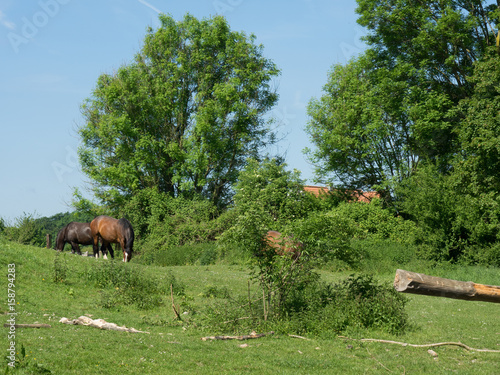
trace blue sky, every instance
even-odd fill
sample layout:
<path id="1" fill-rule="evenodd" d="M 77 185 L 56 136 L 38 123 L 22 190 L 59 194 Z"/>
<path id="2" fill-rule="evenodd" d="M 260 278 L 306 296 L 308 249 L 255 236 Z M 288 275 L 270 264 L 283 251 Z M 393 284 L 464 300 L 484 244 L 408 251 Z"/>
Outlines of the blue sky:
<path id="1" fill-rule="evenodd" d="M 237 0 L 187 0 L 183 1 L 147 0 L 0 0 L 0 179 L 0 216 L 9 222 L 25 213 L 43 216 L 69 211 L 73 188 L 77 187 L 85 193 L 89 182 L 79 168 L 76 153 L 79 143 L 76 129 L 84 124 L 79 108 L 84 99 L 89 97 L 99 75 L 112 72 L 122 65 L 131 61 L 135 53 L 139 51 L 148 26 L 158 27 L 158 12 L 169 14 L 180 21 L 187 12 L 199 18 L 222 14 L 227 18 L 232 30 L 255 34 L 257 43 L 264 45 L 264 55 L 274 61 L 282 71 L 275 83 L 281 98 L 271 114 L 279 124 L 278 131 L 284 139 L 270 152 L 285 155 L 289 169 L 298 169 L 305 180 L 312 184 L 313 168 L 307 161 L 302 151 L 311 145 L 304 128 L 308 120 L 306 107 L 311 97 L 320 97 L 330 69 L 334 64 L 344 63 L 362 51 L 365 47 L 359 40 L 364 31 L 356 22 L 356 0 L 305 0 L 283 1 Z"/>

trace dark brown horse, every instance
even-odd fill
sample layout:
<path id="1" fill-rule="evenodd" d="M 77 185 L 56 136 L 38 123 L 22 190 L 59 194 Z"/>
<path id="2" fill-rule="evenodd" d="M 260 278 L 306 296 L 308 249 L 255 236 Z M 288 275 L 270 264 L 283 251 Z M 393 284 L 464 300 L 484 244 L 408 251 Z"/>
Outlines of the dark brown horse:
<path id="1" fill-rule="evenodd" d="M 281 255 L 290 254 L 295 261 L 300 257 L 303 247 L 303 243 L 293 238 L 293 236 L 289 236 L 283 237 L 281 233 L 276 231 L 268 231 L 264 238 L 264 251 L 270 248 L 275 250 L 276 254 Z"/>
<path id="2" fill-rule="evenodd" d="M 93 241 L 91 233 L 90 224 L 91 223 L 70 222 L 58 232 L 55 243 L 55 249 L 59 251 L 63 251 L 66 243 L 71 243 L 72 253 L 76 253 L 82 255 L 80 249 L 79 244 L 84 245 L 91 245 Z"/>
<path id="3" fill-rule="evenodd" d="M 115 219 L 108 216 L 102 215 L 95 218 L 90 224 L 91 234 L 93 241 L 94 256 L 98 257 L 98 242 L 101 238 L 102 246 L 101 248 L 105 256 L 105 249 L 109 249 L 111 257 L 114 257 L 114 253 L 109 243 L 119 243 L 123 251 L 123 262 L 129 262 L 132 256 L 134 237 L 134 232 L 130 222 L 126 219 Z"/>

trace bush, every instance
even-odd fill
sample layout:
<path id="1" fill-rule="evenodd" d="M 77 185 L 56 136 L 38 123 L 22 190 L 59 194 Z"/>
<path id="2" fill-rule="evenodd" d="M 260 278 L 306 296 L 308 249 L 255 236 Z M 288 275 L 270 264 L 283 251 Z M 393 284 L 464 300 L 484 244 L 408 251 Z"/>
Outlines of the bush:
<path id="1" fill-rule="evenodd" d="M 164 193 L 159 192 L 155 189 L 145 189 L 134 196 L 122 210 L 122 215 L 128 217 L 137 233 L 138 243 L 140 242 L 141 252 L 138 257 L 143 263 L 150 264 L 155 263 L 165 265 L 194 264 L 202 255 L 195 245 L 214 241 L 217 236 L 225 230 L 224 226 L 229 224 L 224 218 L 218 219 L 219 213 L 217 209 L 210 201 L 203 199 L 188 200 L 181 197 L 174 198 Z M 204 255 L 203 263 L 213 262 L 214 252 L 212 251 Z"/>
<path id="2" fill-rule="evenodd" d="M 259 255 L 262 247 L 262 239 L 269 230 L 283 231 L 289 225 L 295 221 L 305 217 L 314 207 L 314 200 L 310 194 L 305 194 L 303 190 L 303 181 L 300 180 L 298 171 L 285 171 L 286 165 L 281 160 L 273 159 L 268 159 L 261 162 L 254 160 L 248 160 L 248 166 L 240 174 L 239 180 L 235 187 L 236 192 L 234 197 L 235 206 L 231 208 L 233 220 L 229 229 L 221 235 L 218 244 L 221 253 L 226 254 L 236 249 L 243 249 L 247 254 L 240 254 L 244 260 L 254 255 Z"/>
<path id="3" fill-rule="evenodd" d="M 409 327 L 408 317 L 404 309 L 407 299 L 403 296 L 397 293 L 391 285 L 381 285 L 375 282 L 372 276 L 366 275 L 352 275 L 346 279 L 336 284 L 325 284 L 319 283 L 308 288 L 303 297 L 308 302 L 303 304 L 303 308 L 290 316 L 290 321 L 285 324 L 287 329 L 293 328 L 298 334 L 312 334 L 318 336 L 327 336 L 336 335 L 347 331 L 359 329 L 377 329 L 394 334 L 404 333 Z"/>
<path id="4" fill-rule="evenodd" d="M 460 183 L 460 176 L 452 174 L 446 175 L 439 173 L 435 166 L 429 165 L 419 170 L 416 175 L 402 183 L 398 190 L 401 199 L 400 208 L 405 215 L 415 221 L 422 231 L 421 249 L 420 254 L 429 259 L 438 261 L 485 262 L 498 262 L 495 247 L 500 237 L 500 210 L 496 193 L 474 195 L 467 191 Z"/>
<path id="5" fill-rule="evenodd" d="M 221 301 L 216 301 L 208 307 L 204 314 L 203 328 L 212 332 L 227 332 L 244 333 L 250 330 L 257 330 L 261 331 L 272 330 L 282 333 L 308 334 L 323 337 L 334 336 L 351 330 L 364 329 L 376 329 L 388 332 L 392 334 L 401 334 L 410 328 L 408 316 L 405 311 L 406 297 L 397 293 L 391 285 L 379 285 L 370 275 L 352 275 L 346 279 L 336 284 L 327 284 L 316 280 L 293 290 L 289 295 L 285 313 L 278 315 L 269 314 L 264 309 L 263 299 L 250 301 L 242 297 L 234 300 L 228 299 Z"/>
<path id="6" fill-rule="evenodd" d="M 19 217 L 15 219 L 15 225 L 12 227 L 7 227 L 3 230 L 7 238 L 12 241 L 27 245 L 31 245 L 43 247 L 45 246 L 45 236 L 40 225 L 33 215 L 24 213 L 24 215 Z"/>

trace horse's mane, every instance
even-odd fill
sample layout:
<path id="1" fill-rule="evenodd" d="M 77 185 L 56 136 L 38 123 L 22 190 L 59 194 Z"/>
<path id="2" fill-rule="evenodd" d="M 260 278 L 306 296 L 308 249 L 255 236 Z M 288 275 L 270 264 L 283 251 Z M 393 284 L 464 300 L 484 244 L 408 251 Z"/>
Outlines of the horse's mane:
<path id="1" fill-rule="evenodd" d="M 123 218 L 122 218 L 118 220 L 118 223 L 125 232 L 126 230 L 130 231 L 132 237 L 134 236 L 134 232 L 131 224 L 127 219 Z"/>

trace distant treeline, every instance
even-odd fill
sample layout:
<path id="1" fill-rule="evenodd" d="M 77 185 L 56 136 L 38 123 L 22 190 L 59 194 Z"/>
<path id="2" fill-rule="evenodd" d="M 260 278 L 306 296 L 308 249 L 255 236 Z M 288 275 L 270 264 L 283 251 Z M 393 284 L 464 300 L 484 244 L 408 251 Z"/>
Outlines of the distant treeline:
<path id="1" fill-rule="evenodd" d="M 0 218 L 0 231 L 7 239 L 24 244 L 46 247 L 46 235 L 50 234 L 52 241 L 51 246 L 53 247 L 56 236 L 59 230 L 70 222 L 74 221 L 83 222 L 89 222 L 93 219 L 93 215 L 83 212 L 66 212 L 64 213 L 59 213 L 49 217 L 36 218 L 33 214 L 25 214 L 15 219 L 14 224 L 9 224 Z"/>

